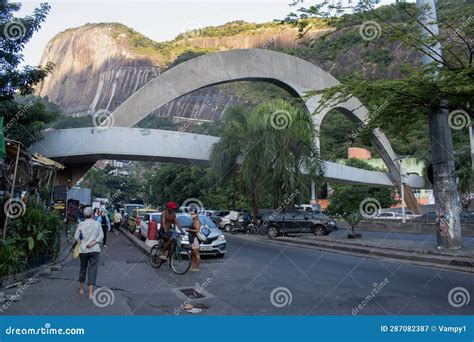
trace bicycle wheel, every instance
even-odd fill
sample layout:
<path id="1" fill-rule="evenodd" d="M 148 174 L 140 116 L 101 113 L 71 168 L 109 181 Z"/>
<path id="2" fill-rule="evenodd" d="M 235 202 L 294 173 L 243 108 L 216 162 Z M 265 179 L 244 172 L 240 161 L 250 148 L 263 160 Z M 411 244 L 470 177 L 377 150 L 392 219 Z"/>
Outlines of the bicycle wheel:
<path id="1" fill-rule="evenodd" d="M 159 258 L 159 257 L 161 250 L 160 244 L 157 244 L 153 246 L 150 251 L 149 258 L 150 265 L 154 268 L 158 269 L 162 264 L 165 261 Z"/>
<path id="2" fill-rule="evenodd" d="M 174 249 L 170 262 L 170 265 L 174 273 L 175 273 L 179 275 L 185 274 L 189 269 L 191 265 L 191 251 L 183 249 L 177 248 Z"/>

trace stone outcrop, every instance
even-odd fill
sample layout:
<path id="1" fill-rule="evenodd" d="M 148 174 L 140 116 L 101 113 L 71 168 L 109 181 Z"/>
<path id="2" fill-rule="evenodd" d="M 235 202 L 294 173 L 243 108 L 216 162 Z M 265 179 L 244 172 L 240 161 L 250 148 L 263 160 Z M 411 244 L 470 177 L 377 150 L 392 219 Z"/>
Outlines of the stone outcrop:
<path id="1" fill-rule="evenodd" d="M 55 67 L 51 75 L 47 77 L 39 87 L 38 92 L 39 96 L 47 96 L 49 100 L 59 104 L 66 115 L 86 115 L 101 109 L 113 111 L 116 107 L 149 80 L 159 75 L 160 67 L 148 57 L 139 55 L 128 49 L 127 45 L 121 43 L 121 36 L 113 37 L 111 28 L 100 26 L 89 25 L 66 31 L 58 35 L 49 42 L 43 53 L 40 65 L 50 62 L 55 63 Z"/>
<path id="2" fill-rule="evenodd" d="M 60 105 L 66 115 L 79 116 L 91 114 L 100 109 L 112 111 L 138 89 L 151 79 L 159 75 L 161 70 L 167 67 L 162 50 L 149 48 L 151 40 L 120 24 L 89 24 L 81 27 L 64 31 L 53 38 L 45 48 L 40 64 L 55 63 L 55 68 L 39 87 L 37 93 Z M 306 43 L 310 39 L 326 32 L 326 30 L 317 30 L 311 33 L 301 41 L 297 40 L 298 32 L 296 28 L 283 29 L 278 27 L 274 29 L 264 28 L 227 37 L 187 37 L 172 42 L 178 46 L 186 45 L 186 50 L 203 49 L 207 51 L 243 48 L 294 48 Z M 166 105 L 154 114 L 161 116 L 170 115 L 180 117 L 190 117 L 197 111 L 203 119 L 212 120 L 220 116 L 225 108 L 240 101 L 249 101 L 225 91 L 225 87 L 218 86 L 200 90 L 192 94 L 186 95 Z M 142 38 L 147 45 L 145 49 L 140 49 Z"/>

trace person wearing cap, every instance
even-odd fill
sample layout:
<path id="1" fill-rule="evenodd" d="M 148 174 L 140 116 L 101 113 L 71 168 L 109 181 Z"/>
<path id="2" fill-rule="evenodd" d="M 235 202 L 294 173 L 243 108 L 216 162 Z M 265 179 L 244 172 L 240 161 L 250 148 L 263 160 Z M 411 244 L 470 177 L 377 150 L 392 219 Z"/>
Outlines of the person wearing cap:
<path id="1" fill-rule="evenodd" d="M 161 260 L 166 260 L 171 249 L 172 245 L 174 239 L 172 229 L 175 224 L 179 229 L 182 234 L 185 234 L 182 228 L 182 226 L 177 217 L 174 211 L 178 206 L 173 202 L 171 201 L 166 204 L 166 207 L 161 216 L 160 226 L 159 233 L 162 238 L 163 238 L 164 242 L 164 246 L 160 256 Z"/>
<path id="2" fill-rule="evenodd" d="M 80 243 L 79 255 L 80 259 L 79 286 L 78 291 L 80 295 L 84 294 L 84 283 L 86 280 L 86 272 L 87 274 L 87 279 L 89 290 L 89 299 L 93 299 L 93 288 L 96 283 L 97 273 L 99 261 L 100 245 L 103 241 L 104 235 L 100 223 L 93 219 L 93 211 L 91 207 L 85 207 L 84 212 L 85 220 L 79 223 L 75 233 L 75 240 Z"/>

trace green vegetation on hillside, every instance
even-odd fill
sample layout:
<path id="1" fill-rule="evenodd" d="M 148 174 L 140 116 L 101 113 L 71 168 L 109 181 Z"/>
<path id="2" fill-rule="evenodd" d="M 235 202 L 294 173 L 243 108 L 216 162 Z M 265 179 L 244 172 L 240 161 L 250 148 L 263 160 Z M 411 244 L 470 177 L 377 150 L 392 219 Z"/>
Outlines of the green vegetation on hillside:
<path id="1" fill-rule="evenodd" d="M 210 26 L 193 30 L 179 34 L 173 41 L 185 40 L 189 38 L 204 37 L 227 37 L 247 33 L 252 34 L 258 30 L 270 29 L 274 31 L 283 31 L 291 27 L 287 24 L 276 21 L 264 23 L 249 23 L 241 20 L 237 20 L 218 26 Z M 324 20 L 317 20 L 312 20 L 312 28 L 322 28 L 327 26 Z"/>

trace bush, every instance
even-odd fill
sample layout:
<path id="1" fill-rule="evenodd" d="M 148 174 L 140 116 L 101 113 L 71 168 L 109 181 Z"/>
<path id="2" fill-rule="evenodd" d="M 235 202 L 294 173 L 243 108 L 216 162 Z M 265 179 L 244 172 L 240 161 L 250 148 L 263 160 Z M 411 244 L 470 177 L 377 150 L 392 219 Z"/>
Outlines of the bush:
<path id="1" fill-rule="evenodd" d="M 45 210 L 42 205 L 32 200 L 27 205 L 26 210 L 24 215 L 16 219 L 10 220 L 7 235 L 7 239 L 0 244 L 0 276 L 10 275 L 22 271 L 26 269 L 29 261 L 38 259 L 47 256 L 53 258 L 57 257 L 59 250 L 59 235 L 62 224 L 58 216 L 54 213 Z"/>

